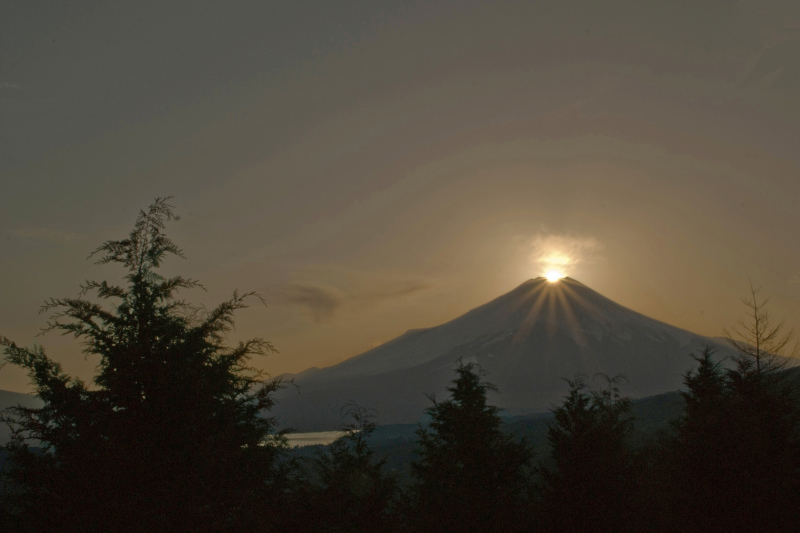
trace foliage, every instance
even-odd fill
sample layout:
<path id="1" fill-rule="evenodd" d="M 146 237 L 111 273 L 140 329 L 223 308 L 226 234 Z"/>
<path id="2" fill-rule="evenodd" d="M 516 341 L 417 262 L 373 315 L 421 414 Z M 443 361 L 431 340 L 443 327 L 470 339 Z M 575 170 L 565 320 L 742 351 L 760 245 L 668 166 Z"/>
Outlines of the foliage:
<path id="1" fill-rule="evenodd" d="M 796 404 L 786 388 L 777 379 L 766 379 L 764 366 L 761 372 L 754 371 L 752 360 L 744 360 L 735 368 L 723 371 L 713 357 L 713 350 L 707 347 L 697 359 L 698 367 L 684 376 L 687 390 L 683 395 L 686 403 L 685 415 L 676 422 L 677 436 L 667 447 L 665 477 L 668 481 L 667 494 L 672 510 L 673 530 L 688 531 L 726 530 L 771 531 L 790 531 L 796 528 L 797 492 L 800 487 L 800 439 Z"/>
<path id="2" fill-rule="evenodd" d="M 733 368 L 723 370 L 713 358 L 713 350 L 707 347 L 697 360 L 698 368 L 684 376 L 687 390 L 684 394 L 686 413 L 676 424 L 677 438 L 669 447 L 668 459 L 674 514 L 680 521 L 675 528 L 683 530 L 704 530 L 708 528 L 789 531 L 795 529 L 795 518 L 798 511 L 797 496 L 800 486 L 800 418 L 796 398 L 797 383 L 786 370 L 796 350 L 790 348 L 794 331 L 787 330 L 783 321 L 776 321 L 766 308 L 770 298 L 759 299 L 760 289 L 750 283 L 750 295 L 742 300 L 748 312 L 732 330 L 724 330 L 727 338 L 739 353 Z"/>
<path id="3" fill-rule="evenodd" d="M 394 474 L 385 472 L 385 459 L 377 460 L 367 442 L 375 430 L 374 411 L 350 403 L 343 408 L 345 415 L 351 420 L 342 428 L 346 433 L 321 451 L 313 461 L 313 480 L 309 481 L 303 505 L 298 509 L 307 530 L 335 532 L 340 531 L 356 532 L 389 531 L 394 523 L 390 514 L 397 489 L 397 485 Z"/>
<path id="4" fill-rule="evenodd" d="M 629 522 L 629 487 L 632 481 L 632 458 L 626 447 L 626 440 L 632 428 L 632 420 L 628 415 L 632 404 L 629 398 L 621 396 L 616 379 L 607 379 L 608 387 L 598 391 L 588 391 L 584 376 L 579 376 L 572 380 L 567 380 L 569 390 L 562 404 L 553 411 L 555 419 L 549 424 L 548 437 L 552 460 L 550 465 L 540 465 L 541 483 L 540 521 L 544 531 L 623 531 Z"/>
<path id="5" fill-rule="evenodd" d="M 418 429 L 419 443 L 418 460 L 412 465 L 415 481 L 411 489 L 409 519 L 411 529 L 437 531 L 513 531 L 523 528 L 527 520 L 525 504 L 529 491 L 527 470 L 532 454 L 525 442 L 518 442 L 500 429 L 502 422 L 496 407 L 487 405 L 486 394 L 495 387 L 483 381 L 472 363 L 460 363 L 456 370 L 456 376 L 448 390 L 452 397 L 440 403 L 432 397 L 433 406 L 426 412 L 431 418 L 428 428 Z"/>
<path id="6" fill-rule="evenodd" d="M 97 373 L 91 386 L 69 375 L 37 345 L 26 349 L 2 337 L 7 362 L 25 368 L 45 406 L 38 408 L 16 407 L 6 419 L 13 428 L 11 477 L 21 492 L 12 507 L 31 530 L 121 531 L 140 530 L 220 531 L 239 528 L 249 518 L 262 520 L 258 506 L 267 496 L 279 494 L 282 474 L 276 459 L 284 444 L 281 435 L 273 435 L 274 420 L 260 415 L 273 405 L 272 393 L 282 384 L 267 380 L 247 364 L 251 357 L 275 351 L 270 343 L 258 337 L 229 347 L 224 339 L 233 325 L 233 316 L 255 294 L 237 294 L 208 312 L 177 298 L 178 291 L 200 286 L 197 281 L 178 276 L 165 278 L 157 270 L 168 255 L 183 256 L 180 250 L 163 232 L 166 222 L 173 218 L 172 207 L 161 197 L 140 214 L 127 239 L 107 242 L 93 252 L 98 264 L 119 263 L 125 270 L 124 285 L 87 281 L 77 298 L 50 299 L 42 310 L 55 312 L 46 327 L 82 340 L 87 357 L 98 357 Z M 33 453 L 28 442 L 40 441 L 45 453 Z M 110 309 L 85 297 L 93 292 L 99 301 L 114 302 Z"/>

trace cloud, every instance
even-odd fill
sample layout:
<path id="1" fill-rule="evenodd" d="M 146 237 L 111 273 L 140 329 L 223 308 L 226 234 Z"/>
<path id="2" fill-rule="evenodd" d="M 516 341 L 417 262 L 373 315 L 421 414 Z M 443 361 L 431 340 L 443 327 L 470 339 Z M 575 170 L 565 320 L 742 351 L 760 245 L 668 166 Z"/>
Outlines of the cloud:
<path id="1" fill-rule="evenodd" d="M 282 291 L 279 298 L 284 301 L 301 307 L 309 316 L 316 323 L 326 322 L 332 319 L 336 311 L 342 304 L 344 300 L 344 295 L 337 288 L 312 285 L 308 284 L 292 284 Z"/>
<path id="2" fill-rule="evenodd" d="M 0 82 L 0 89 L 6 89 L 21 90 L 22 86 L 18 84 L 6 82 Z"/>
<path id="3" fill-rule="evenodd" d="M 354 299 L 380 301 L 404 296 L 425 290 L 431 287 L 430 283 L 419 280 L 406 280 L 400 281 L 396 281 L 384 282 L 378 285 L 365 287 L 355 291 L 352 296 Z"/>
<path id="4" fill-rule="evenodd" d="M 357 303 L 360 308 L 371 306 L 429 289 L 432 285 L 427 282 L 419 280 L 399 280 L 385 281 L 373 280 L 345 291 L 335 287 L 312 283 L 297 283 L 291 284 L 284 288 L 273 291 L 277 300 L 299 307 L 313 322 L 322 323 L 331 321 L 343 306 L 349 303 Z"/>
<path id="5" fill-rule="evenodd" d="M 567 269 L 588 260 L 602 248 L 601 244 L 594 237 L 571 234 L 542 233 L 530 239 L 529 244 L 532 249 L 532 260 L 541 266 L 543 270 L 552 269 Z"/>
<path id="6" fill-rule="evenodd" d="M 70 243 L 78 240 L 83 237 L 83 234 L 72 232 L 56 230 L 44 228 L 30 228 L 24 229 L 10 230 L 10 234 L 21 238 L 47 241 L 65 243 Z"/>

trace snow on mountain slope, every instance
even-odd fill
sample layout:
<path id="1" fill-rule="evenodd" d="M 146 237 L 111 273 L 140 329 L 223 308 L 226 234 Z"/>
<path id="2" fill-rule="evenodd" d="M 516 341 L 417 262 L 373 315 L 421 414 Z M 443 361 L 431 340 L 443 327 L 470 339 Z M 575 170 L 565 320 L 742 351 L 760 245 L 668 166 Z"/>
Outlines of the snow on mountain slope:
<path id="1" fill-rule="evenodd" d="M 380 423 L 406 423 L 416 421 L 430 404 L 425 394 L 443 394 L 458 359 L 479 364 L 499 390 L 493 402 L 516 414 L 549 408 L 567 390 L 563 380 L 579 374 L 624 375 L 629 383 L 622 390 L 636 398 L 677 389 L 681 386 L 683 373 L 694 365 L 689 353 L 698 353 L 706 343 L 715 346 L 721 358 L 732 354 L 731 349 L 716 339 L 706 338 L 647 317 L 617 304 L 574 279 L 565 278 L 553 283 L 537 278 L 451 321 L 436 327 L 410 331 L 393 340 L 341 363 L 295 378 L 298 388 L 282 392 L 276 411 L 283 424 L 305 430 L 335 428 L 340 421 L 339 410 L 348 400 L 377 409 Z"/>

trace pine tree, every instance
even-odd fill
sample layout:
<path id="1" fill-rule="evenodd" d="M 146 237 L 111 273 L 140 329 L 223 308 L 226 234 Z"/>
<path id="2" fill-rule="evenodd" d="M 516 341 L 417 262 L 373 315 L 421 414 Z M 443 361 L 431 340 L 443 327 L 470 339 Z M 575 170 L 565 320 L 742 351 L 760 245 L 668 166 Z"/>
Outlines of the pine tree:
<path id="1" fill-rule="evenodd" d="M 585 379 L 579 376 L 572 380 L 567 380 L 569 390 L 562 404 L 553 411 L 554 419 L 547 430 L 552 459 L 549 463 L 540 465 L 541 483 L 539 516 L 543 531 L 586 531 L 625 531 L 631 527 L 631 514 L 632 457 L 625 443 L 631 429 L 632 419 L 629 415 L 631 399 L 621 396 L 615 379 L 608 379 L 608 388 L 598 391 L 588 391 Z"/>
<path id="2" fill-rule="evenodd" d="M 373 411 L 351 403 L 343 408 L 345 414 L 351 421 L 343 425 L 344 435 L 332 443 L 316 457 L 313 463 L 314 478 L 309 485 L 311 493 L 305 509 L 298 510 L 305 515 L 308 530 L 334 532 L 356 532 L 391 531 L 394 518 L 390 515 L 397 489 L 397 482 L 394 475 L 385 471 L 386 458 L 377 459 L 367 443 L 376 428 Z"/>
<path id="3" fill-rule="evenodd" d="M 43 308 L 54 313 L 46 328 L 82 339 L 87 357 L 97 358 L 97 372 L 92 386 L 66 374 L 59 363 L 49 358 L 41 346 L 21 347 L 3 337 L 6 361 L 26 369 L 44 405 L 41 409 L 17 407 L 7 419 L 14 431 L 10 449 L 13 467 L 9 475 L 19 494 L 11 507 L 30 531 L 210 531 L 243 530 L 247 524 L 263 522 L 266 506 L 280 496 L 283 473 L 278 459 L 285 439 L 273 434 L 274 420 L 262 416 L 273 404 L 271 393 L 281 386 L 279 381 L 270 381 L 248 365 L 249 358 L 275 351 L 270 343 L 258 337 L 229 347 L 225 339 L 235 315 L 254 294 L 237 294 L 208 312 L 176 297 L 179 290 L 199 287 L 198 282 L 178 276 L 166 278 L 157 272 L 167 255 L 183 256 L 180 250 L 162 231 L 174 214 L 167 199 L 158 198 L 139 218 L 127 239 L 106 242 L 93 253 L 99 264 L 117 263 L 125 269 L 124 285 L 88 281 L 77 298 L 50 299 Z M 43 452 L 32 449 L 31 444 L 40 441 Z M 104 300 L 114 303 L 109 309 L 101 305 Z M 93 292 L 97 301 L 86 299 Z"/>
<path id="4" fill-rule="evenodd" d="M 659 471 L 666 479 L 664 499 L 671 510 L 663 516 L 672 523 L 667 530 L 704 531 L 715 529 L 717 524 L 726 519 L 724 509 L 718 508 L 728 504 L 719 498 L 721 490 L 727 490 L 719 483 L 730 482 L 729 475 L 726 471 L 731 463 L 726 458 L 735 443 L 730 442 L 733 432 L 729 426 L 731 417 L 727 383 L 723 370 L 713 357 L 714 349 L 707 345 L 699 356 L 690 355 L 699 365 L 684 375 L 686 390 L 681 392 L 685 405 L 685 412 L 682 418 L 674 422 L 676 434 L 668 439 L 665 449 L 666 463 Z"/>
<path id="5" fill-rule="evenodd" d="M 728 416 L 726 431 L 717 433 L 717 437 L 727 436 L 726 460 L 719 463 L 728 469 L 722 473 L 726 476 L 729 508 L 723 511 L 733 527 L 749 526 L 756 530 L 789 531 L 796 529 L 797 497 L 800 490 L 800 414 L 796 400 L 798 384 L 796 374 L 787 371 L 792 365 L 792 359 L 797 353 L 797 345 L 793 343 L 793 329 L 787 329 L 783 320 L 777 322 L 768 310 L 769 297 L 759 300 L 760 287 L 756 288 L 750 283 L 750 296 L 741 300 L 748 311 L 731 331 L 724 329 L 729 341 L 740 354 L 734 358 L 735 368 L 726 371 L 727 401 L 725 412 Z"/>
<path id="6" fill-rule="evenodd" d="M 796 529 L 797 495 L 800 470 L 800 443 L 796 405 L 788 390 L 772 379 L 768 370 L 756 371 L 753 359 L 740 359 L 736 368 L 723 370 L 713 358 L 713 350 L 707 347 L 697 359 L 698 367 L 684 376 L 687 390 L 682 393 L 686 404 L 685 415 L 675 423 L 677 434 L 666 451 L 667 498 L 672 511 L 673 531 L 791 531 Z"/>
<path id="7" fill-rule="evenodd" d="M 526 503 L 529 492 L 527 470 L 532 454 L 526 443 L 518 441 L 502 431 L 498 407 L 487 405 L 487 392 L 495 389 L 493 385 L 483 382 L 473 363 L 458 365 L 455 378 L 447 389 L 452 396 L 442 403 L 432 397 L 433 405 L 427 412 L 431 419 L 427 428 L 419 428 L 418 460 L 412 465 L 415 480 L 411 490 L 411 506 L 408 512 L 411 529 L 421 531 L 471 532 L 488 531 L 514 531 L 524 529 L 528 520 Z"/>

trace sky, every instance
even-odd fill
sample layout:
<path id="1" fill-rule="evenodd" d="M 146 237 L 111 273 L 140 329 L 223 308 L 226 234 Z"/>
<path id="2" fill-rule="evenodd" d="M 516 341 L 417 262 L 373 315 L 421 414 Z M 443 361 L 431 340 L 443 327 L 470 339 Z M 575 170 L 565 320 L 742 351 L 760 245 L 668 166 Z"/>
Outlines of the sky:
<path id="1" fill-rule="evenodd" d="M 95 265 L 86 257 L 105 240 L 125 238 L 140 209 L 167 195 L 179 216 L 166 230 L 187 256 L 168 262 L 164 272 L 198 278 L 207 288 L 183 295 L 208 307 L 228 298 L 234 289 L 259 292 L 266 300 L 240 313 L 231 341 L 260 335 L 281 352 L 253 363 L 274 375 L 334 364 L 413 329 L 441 324 L 555 267 L 624 306 L 693 332 L 716 337 L 742 317 L 749 280 L 761 288 L 773 315 L 792 327 L 800 320 L 800 8 L 796 0 L 420 1 L 83 1 L 32 0 L 0 3 L 0 335 L 24 345 L 40 344 L 71 373 L 89 381 L 97 362 L 75 340 L 52 333 L 36 337 L 48 317 L 38 313 L 45 298 L 75 296 L 83 280 L 119 279 L 119 268 Z M 0 390 L 30 391 L 26 374 L 8 366 L 0 370 Z"/>

